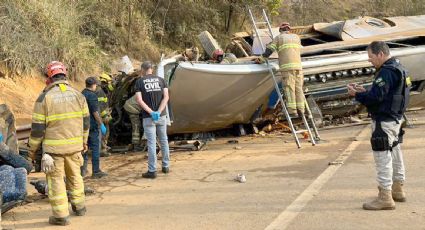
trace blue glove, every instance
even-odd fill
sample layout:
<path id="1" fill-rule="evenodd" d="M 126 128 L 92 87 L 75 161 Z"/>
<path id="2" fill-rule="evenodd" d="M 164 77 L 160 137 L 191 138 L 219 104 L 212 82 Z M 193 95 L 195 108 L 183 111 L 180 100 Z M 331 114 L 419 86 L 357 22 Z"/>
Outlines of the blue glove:
<path id="1" fill-rule="evenodd" d="M 105 136 L 107 132 L 107 130 L 106 126 L 102 123 L 100 127 L 102 135 Z"/>
<path id="2" fill-rule="evenodd" d="M 159 120 L 160 118 L 160 112 L 156 111 L 155 112 L 155 119 L 154 120 L 155 122 Z"/>
<path id="3" fill-rule="evenodd" d="M 0 133 L 0 143 L 3 142 L 3 135 L 4 134 Z"/>
<path id="4" fill-rule="evenodd" d="M 159 111 L 155 111 L 150 114 L 154 122 L 158 121 L 160 117 L 160 112 Z"/>

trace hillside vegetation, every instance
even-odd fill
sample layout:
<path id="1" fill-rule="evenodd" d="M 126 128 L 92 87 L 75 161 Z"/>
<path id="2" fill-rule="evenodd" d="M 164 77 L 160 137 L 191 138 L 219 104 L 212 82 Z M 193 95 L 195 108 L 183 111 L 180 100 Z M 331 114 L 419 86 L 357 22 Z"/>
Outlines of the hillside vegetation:
<path id="1" fill-rule="evenodd" d="M 320 21 L 329 21 L 346 19 L 361 15 L 380 16 L 411 15 L 423 14 L 425 10 L 425 0 L 353 0 L 349 1 L 317 0 L 201 0 L 0 0 L 0 77 L 21 75 L 33 71 L 41 72 L 43 67 L 51 60 L 61 60 L 68 66 L 72 78 L 77 79 L 80 74 L 104 71 L 110 71 L 111 60 L 126 54 L 135 59 L 142 60 L 148 58 L 158 62 L 161 53 L 169 53 L 197 43 L 197 34 L 206 29 L 220 41 L 224 41 L 234 32 L 249 28 L 250 24 L 245 10 L 246 5 L 266 9 L 273 14 L 273 21 L 277 24 L 282 20 L 290 21 L 293 25 L 302 25 Z"/>

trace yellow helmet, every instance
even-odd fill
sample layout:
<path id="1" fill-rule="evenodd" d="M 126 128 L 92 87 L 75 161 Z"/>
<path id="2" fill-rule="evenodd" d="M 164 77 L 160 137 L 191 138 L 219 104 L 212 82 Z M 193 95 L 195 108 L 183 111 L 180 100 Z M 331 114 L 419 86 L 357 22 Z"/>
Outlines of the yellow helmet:
<path id="1" fill-rule="evenodd" d="M 108 82 L 112 81 L 112 79 L 108 74 L 104 73 L 102 73 L 99 78 L 101 78 L 99 79 L 103 82 Z"/>

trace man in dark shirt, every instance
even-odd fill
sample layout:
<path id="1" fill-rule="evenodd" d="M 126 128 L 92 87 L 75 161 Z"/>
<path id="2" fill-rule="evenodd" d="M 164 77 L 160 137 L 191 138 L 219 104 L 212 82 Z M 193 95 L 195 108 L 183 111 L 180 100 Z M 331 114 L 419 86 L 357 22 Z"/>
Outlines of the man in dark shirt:
<path id="1" fill-rule="evenodd" d="M 147 139 L 148 149 L 148 171 L 142 174 L 142 177 L 152 179 L 156 178 L 156 165 L 157 161 L 156 150 L 156 136 L 157 134 L 160 143 L 162 155 L 162 173 L 169 173 L 169 150 L 166 126 L 166 114 L 165 110 L 168 100 L 169 100 L 168 87 L 164 79 L 152 74 L 153 70 L 151 62 L 147 61 L 142 64 L 141 68 L 144 74 L 141 78 L 137 80 L 135 87 L 137 103 L 141 106 L 144 132 Z"/>
<path id="2" fill-rule="evenodd" d="M 356 100 L 367 107 L 368 111 L 372 118 L 372 136 L 371 141 L 377 174 L 377 179 L 379 191 L 378 197 L 374 200 L 363 204 L 363 208 L 367 210 L 385 210 L 394 209 L 395 205 L 394 201 L 405 202 L 405 194 L 402 189 L 405 178 L 405 169 L 403 161 L 403 156 L 400 146 L 402 133 L 400 136 L 401 129 L 402 117 L 408 103 L 409 95 L 408 81 L 406 72 L 397 59 L 391 57 L 389 47 L 385 42 L 379 41 L 374 41 L 367 48 L 369 60 L 378 70 L 376 74 L 371 88 L 367 90 L 361 86 L 354 84 L 348 85 L 348 94 L 355 97 Z"/>
<path id="3" fill-rule="evenodd" d="M 92 178 L 102 178 L 108 174 L 100 170 L 100 153 L 101 133 L 106 135 L 106 128 L 101 119 L 99 112 L 99 105 L 98 98 L 95 92 L 98 82 L 98 80 L 94 77 L 88 77 L 85 82 L 87 87 L 81 92 L 86 98 L 89 109 L 90 117 L 90 126 L 88 142 L 89 149 L 92 151 Z M 81 171 L 83 178 L 87 172 L 88 156 L 87 152 L 83 154 L 84 160 L 84 164 Z"/>

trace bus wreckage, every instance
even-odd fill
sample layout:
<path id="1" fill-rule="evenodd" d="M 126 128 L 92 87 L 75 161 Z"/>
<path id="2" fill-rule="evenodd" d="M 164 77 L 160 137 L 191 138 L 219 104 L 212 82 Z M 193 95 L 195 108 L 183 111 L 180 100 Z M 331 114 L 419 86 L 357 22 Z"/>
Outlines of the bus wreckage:
<path id="1" fill-rule="evenodd" d="M 371 41 L 378 40 L 386 41 L 390 47 L 392 56 L 396 56 L 409 71 L 413 86 L 412 91 L 421 93 L 425 86 L 425 75 L 421 66 L 425 58 L 425 15 L 420 16 L 392 17 L 381 19 L 366 17 L 329 23 L 318 23 L 308 26 L 295 27 L 290 31 L 299 35 L 302 41 L 302 63 L 304 75 L 305 94 L 313 109 L 324 115 L 344 115 L 359 107 L 346 93 L 346 84 L 356 83 L 367 87 L 371 85 L 373 75 L 376 70 L 368 61 L 366 47 Z M 255 64 L 253 59 L 261 53 L 260 41 L 252 33 L 242 32 L 236 34 L 224 51 L 236 54 L 239 60 L 235 63 L 226 64 L 209 63 L 205 61 L 179 61 L 175 58 L 162 60 L 157 69 L 157 73 L 169 83 L 170 101 L 168 108 L 170 126 L 168 130 L 169 134 L 182 134 L 214 131 L 230 127 L 236 124 L 249 124 L 259 117 L 269 104 L 269 97 L 274 89 L 266 64 Z M 138 73 L 118 77 L 117 89 L 112 98 L 112 105 L 114 120 L 112 129 L 116 136 L 124 137 L 123 133 L 131 134 L 131 125 L 122 107 L 127 99 L 134 94 L 133 85 Z M 259 30 L 264 44 L 268 44 L 270 40 L 267 30 Z M 269 59 L 274 69 L 279 70 L 276 52 Z M 202 42 L 206 52 L 217 45 L 214 41 Z M 274 36 L 278 34 L 278 28 L 275 28 Z"/>

